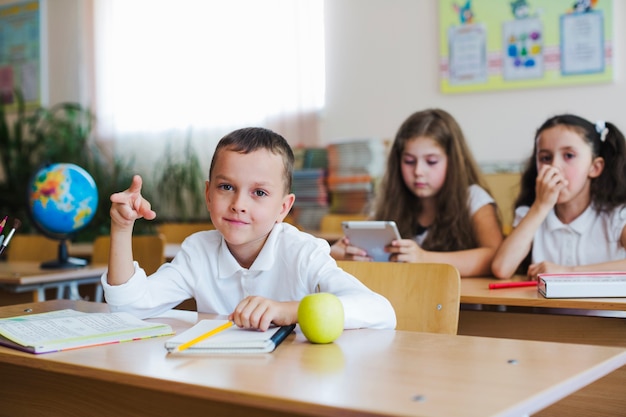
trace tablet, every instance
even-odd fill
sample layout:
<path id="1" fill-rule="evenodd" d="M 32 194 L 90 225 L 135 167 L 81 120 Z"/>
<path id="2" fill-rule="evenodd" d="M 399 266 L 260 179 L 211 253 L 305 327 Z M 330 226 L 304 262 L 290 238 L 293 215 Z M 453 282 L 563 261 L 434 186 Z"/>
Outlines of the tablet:
<path id="1" fill-rule="evenodd" d="M 374 261 L 388 261 L 390 254 L 384 251 L 384 247 L 389 245 L 394 240 L 401 239 L 396 225 L 394 221 L 344 221 L 342 224 L 343 232 L 349 238 L 351 245 L 364 249 Z"/>

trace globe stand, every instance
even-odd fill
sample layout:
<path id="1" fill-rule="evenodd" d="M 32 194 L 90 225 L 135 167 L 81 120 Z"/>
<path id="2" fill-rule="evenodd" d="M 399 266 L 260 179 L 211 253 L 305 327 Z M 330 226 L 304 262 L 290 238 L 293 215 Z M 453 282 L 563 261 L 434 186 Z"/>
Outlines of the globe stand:
<path id="1" fill-rule="evenodd" d="M 67 245 L 65 239 L 61 239 L 59 243 L 58 252 L 58 259 L 49 261 L 41 263 L 41 268 L 46 269 L 60 269 L 79 268 L 83 267 L 87 265 L 87 260 L 73 257 L 69 257 Z"/>

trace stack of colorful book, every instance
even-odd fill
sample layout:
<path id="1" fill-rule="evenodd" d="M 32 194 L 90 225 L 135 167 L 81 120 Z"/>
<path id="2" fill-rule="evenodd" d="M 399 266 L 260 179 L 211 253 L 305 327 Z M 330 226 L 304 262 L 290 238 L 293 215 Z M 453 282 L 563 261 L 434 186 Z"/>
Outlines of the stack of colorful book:
<path id="1" fill-rule="evenodd" d="M 305 149 L 299 149 L 295 151 L 296 160 L 294 166 L 294 170 L 292 190 L 296 197 L 292 213 L 298 225 L 305 229 L 315 230 L 319 229 L 319 225 L 322 217 L 328 212 L 329 202 L 328 189 L 326 183 L 327 154 L 325 148 L 307 148 Z"/>
<path id="2" fill-rule="evenodd" d="M 384 140 L 371 138 L 369 139 L 360 139 L 348 140 L 328 145 L 328 174 L 327 181 L 330 194 L 330 212 L 348 214 L 368 212 L 374 191 L 374 184 L 383 174 L 386 162 L 387 151 Z"/>

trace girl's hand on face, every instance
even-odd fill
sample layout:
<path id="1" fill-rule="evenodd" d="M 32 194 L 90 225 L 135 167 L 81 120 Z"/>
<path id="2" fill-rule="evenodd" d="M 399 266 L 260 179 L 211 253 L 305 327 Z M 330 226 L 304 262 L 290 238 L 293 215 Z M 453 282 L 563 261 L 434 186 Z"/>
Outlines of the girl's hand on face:
<path id="1" fill-rule="evenodd" d="M 539 170 L 536 182 L 536 201 L 540 204 L 548 206 L 551 208 L 556 205 L 560 192 L 567 187 L 568 182 L 562 174 L 559 168 L 549 165 L 543 165 Z"/>
<path id="2" fill-rule="evenodd" d="M 568 273 L 573 272 L 573 268 L 544 261 L 539 263 L 529 265 L 527 276 L 533 280 L 538 280 L 538 274 L 549 273 Z"/>
<path id="3" fill-rule="evenodd" d="M 425 262 L 426 251 L 424 251 L 413 239 L 402 239 L 398 240 L 395 240 L 388 246 L 384 249 L 390 254 L 390 261 L 395 262 L 411 262 L 415 263 L 420 262 Z"/>

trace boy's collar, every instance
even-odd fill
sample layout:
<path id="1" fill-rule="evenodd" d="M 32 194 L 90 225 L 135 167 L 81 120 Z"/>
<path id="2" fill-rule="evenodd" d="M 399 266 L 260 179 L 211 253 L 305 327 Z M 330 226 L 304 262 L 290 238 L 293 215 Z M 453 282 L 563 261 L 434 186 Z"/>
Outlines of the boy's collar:
<path id="1" fill-rule="evenodd" d="M 278 237 L 283 229 L 282 222 L 274 225 L 263 247 L 248 271 L 265 271 L 271 269 L 275 262 L 276 253 L 275 249 Z M 218 277 L 222 279 L 229 278 L 238 272 L 245 269 L 237 261 L 230 251 L 222 235 L 218 251 Z"/>

